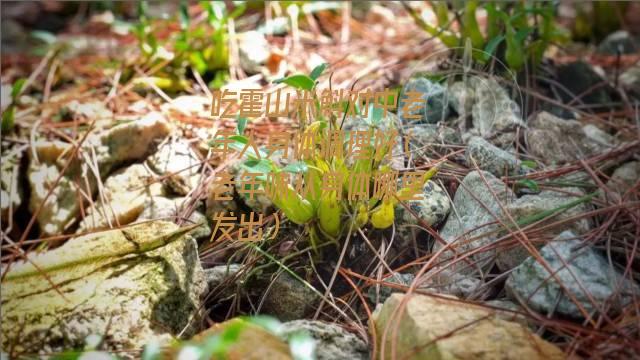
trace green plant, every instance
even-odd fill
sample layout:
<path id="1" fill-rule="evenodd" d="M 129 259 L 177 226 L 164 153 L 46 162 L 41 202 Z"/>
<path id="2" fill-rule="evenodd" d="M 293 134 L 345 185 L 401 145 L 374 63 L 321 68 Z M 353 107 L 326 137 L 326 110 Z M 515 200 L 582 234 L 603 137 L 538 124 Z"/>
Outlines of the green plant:
<path id="1" fill-rule="evenodd" d="M 11 103 L 5 110 L 2 115 L 2 119 L 1 126 L 2 132 L 5 133 L 12 131 L 15 125 L 15 111 L 17 102 L 20 95 L 26 79 L 21 78 L 16 81 L 12 86 L 11 95 Z"/>
<path id="2" fill-rule="evenodd" d="M 530 61 L 534 64 L 538 64 L 541 60 L 545 50 L 551 43 L 565 41 L 568 37 L 566 31 L 557 26 L 554 17 L 554 2 L 528 2 L 524 1 L 510 2 L 496 2 L 492 1 L 481 3 L 475 0 L 465 2 L 457 1 L 444 2 L 438 1 L 433 4 L 438 24 L 434 26 L 427 23 L 409 5 L 404 5 L 419 26 L 432 35 L 438 37 L 448 48 L 463 48 L 468 38 L 474 50 L 472 53 L 473 59 L 481 63 L 487 63 L 493 55 L 504 61 L 513 70 L 517 71 L 523 68 L 525 62 Z M 486 35 L 484 35 L 477 21 L 476 13 L 479 6 L 483 7 L 487 14 Z M 460 32 L 455 32 L 449 29 L 456 20 Z M 449 4 L 455 16 L 451 17 L 449 13 Z"/>
<path id="3" fill-rule="evenodd" d="M 338 117 L 334 114 L 326 115 L 321 110 L 321 102 L 315 91 L 316 81 L 325 69 L 327 65 L 320 65 L 312 71 L 310 75 L 297 74 L 275 81 L 287 84 L 297 89 L 310 91 L 313 96 L 313 118 L 307 119 L 307 114 L 300 114 L 300 133 L 312 134 L 316 140 L 307 156 L 295 163 L 281 167 L 261 154 L 250 151 L 245 152 L 246 157 L 240 165 L 248 172 L 264 174 L 259 178 L 267 194 L 275 205 L 291 222 L 305 226 L 313 249 L 317 250 L 319 244 L 329 241 L 336 242 L 345 231 L 351 231 L 364 226 L 368 223 L 375 228 L 384 229 L 392 225 L 394 220 L 394 208 L 398 201 L 409 189 L 405 188 L 401 189 L 391 196 L 366 199 L 356 198 L 348 199 L 349 181 L 344 181 L 341 187 L 321 192 L 324 175 L 335 174 L 343 180 L 358 174 L 364 174 L 365 179 L 373 179 L 372 175 L 391 173 L 391 169 L 385 162 L 386 155 L 391 151 L 392 142 L 385 141 L 374 146 L 375 141 L 372 137 L 365 147 L 364 155 L 350 161 L 345 156 L 349 140 L 346 134 L 339 145 L 343 150 L 330 155 L 320 147 L 341 127 Z M 268 181 L 269 176 L 275 177 L 283 173 L 297 174 L 299 182 L 295 185 L 305 184 L 301 187 L 287 183 L 283 194 L 268 191 L 273 184 Z M 370 126 L 370 130 L 381 123 L 384 112 L 371 104 L 365 120 Z M 249 139 L 240 133 L 232 138 L 237 142 L 231 146 L 239 151 L 247 146 Z M 423 175 L 421 186 L 436 172 L 435 168 Z M 393 132 L 383 133 L 389 137 L 394 136 Z M 369 131 L 369 136 L 373 137 L 373 131 Z M 303 187 L 308 190 L 301 192 Z"/>
<path id="4" fill-rule="evenodd" d="M 132 27 L 132 31 L 137 37 L 144 64 L 150 68 L 167 61 L 167 64 L 154 76 L 138 80 L 139 85 L 151 81 L 161 89 L 180 90 L 186 88 L 186 69 L 192 68 L 200 74 L 210 74 L 213 79 L 210 85 L 215 88 L 220 88 L 228 77 L 229 55 L 229 33 L 228 24 L 230 19 L 234 19 L 243 14 L 248 4 L 244 1 L 233 1 L 234 7 L 229 11 L 225 3 L 216 1 L 203 1 L 199 3 L 206 15 L 206 20 L 192 23 L 188 10 L 187 2 L 181 1 L 179 9 L 180 31 L 171 35 L 167 41 L 161 44 L 154 33 L 158 26 L 147 16 L 146 1 L 140 1 L 138 5 L 139 21 Z"/>

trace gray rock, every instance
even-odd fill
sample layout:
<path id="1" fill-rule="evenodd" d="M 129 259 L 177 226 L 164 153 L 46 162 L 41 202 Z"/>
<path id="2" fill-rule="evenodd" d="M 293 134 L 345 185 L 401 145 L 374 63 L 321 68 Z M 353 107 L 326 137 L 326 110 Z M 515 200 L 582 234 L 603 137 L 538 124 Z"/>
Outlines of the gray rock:
<path id="1" fill-rule="evenodd" d="M 20 178 L 20 163 L 23 156 L 23 151 L 15 147 L 2 152 L 2 160 L 0 164 L 1 169 L 0 174 L 0 199 L 1 217 L 5 228 L 10 224 L 9 217 L 22 203 L 23 193 Z"/>
<path id="2" fill-rule="evenodd" d="M 166 185 L 178 195 L 187 195 L 192 189 L 196 187 L 200 179 L 199 169 L 201 163 L 196 153 L 187 142 L 179 140 L 175 141 L 170 141 L 160 146 L 157 152 L 148 158 L 147 162 L 151 169 L 163 177 Z"/>
<path id="3" fill-rule="evenodd" d="M 257 31 L 249 31 L 239 35 L 238 40 L 238 44 L 240 63 L 241 68 L 250 74 L 261 73 L 262 65 L 266 63 L 270 55 L 269 45 L 264 35 Z"/>
<path id="4" fill-rule="evenodd" d="M 397 292 L 403 292 L 402 290 L 396 289 L 392 287 L 381 284 L 378 286 L 372 286 L 368 288 L 367 292 L 367 296 L 369 300 L 373 303 L 383 303 L 392 293 Z M 413 274 L 407 273 L 394 273 L 394 274 L 382 280 L 385 282 L 396 284 L 404 286 L 410 286 L 413 281 L 415 277 Z"/>
<path id="5" fill-rule="evenodd" d="M 407 200 L 403 202 L 419 217 L 417 218 L 400 203 L 395 206 L 395 219 L 399 227 L 410 225 L 420 225 L 418 218 L 428 225 L 434 225 L 444 220 L 450 211 L 450 201 L 445 191 L 433 181 L 429 180 L 423 185 L 423 195 L 422 199 L 416 200 Z"/>
<path id="6" fill-rule="evenodd" d="M 403 123 L 429 123 L 434 124 L 440 121 L 446 120 L 449 114 L 447 95 L 446 88 L 436 82 L 433 82 L 425 78 L 412 78 L 404 86 L 398 102 L 398 115 Z M 408 96 L 408 92 L 417 92 L 421 94 L 420 97 L 423 102 L 417 103 L 407 102 Z M 405 104 L 409 107 L 405 110 Z M 413 116 L 417 116 L 417 118 L 410 118 Z"/>
<path id="7" fill-rule="evenodd" d="M 151 341 L 170 342 L 180 334 L 188 338 L 197 331 L 194 325 L 199 323 L 201 299 L 207 290 L 194 239 L 180 231 L 176 225 L 165 222 L 154 222 L 72 238 L 59 248 L 30 256 L 30 260 L 13 264 L 2 283 L 2 349 L 14 349 L 16 354 L 27 353 L 56 352 L 83 348 L 87 336 L 108 333 L 100 347 L 104 350 L 139 349 Z M 41 273 L 46 272 L 46 279 Z"/>
<path id="8" fill-rule="evenodd" d="M 477 292 L 482 284 L 480 279 L 457 272 L 447 268 L 448 269 L 435 269 L 424 275 L 430 280 L 420 284 L 418 288 L 425 290 L 441 294 L 445 294 L 463 298 L 467 298 Z"/>
<path id="9" fill-rule="evenodd" d="M 403 131 L 410 141 L 410 150 L 418 149 L 418 155 L 420 152 L 424 152 L 430 147 L 436 146 L 439 144 L 445 145 L 454 144 L 462 144 L 462 140 L 455 129 L 446 126 L 433 124 L 415 124 L 417 125 L 406 126 Z"/>
<path id="10" fill-rule="evenodd" d="M 314 308 L 320 298 L 317 294 L 303 283 L 286 272 L 283 271 L 275 275 L 274 279 L 262 279 L 258 285 L 250 286 L 249 290 L 257 293 L 261 296 L 263 305 L 261 313 L 272 315 L 283 321 L 301 319 Z"/>
<path id="11" fill-rule="evenodd" d="M 505 207 L 508 212 L 515 221 L 519 221 L 532 216 L 553 210 L 577 200 L 578 197 L 570 195 L 564 192 L 582 194 L 580 190 L 576 188 L 564 188 L 563 192 L 551 191 L 543 191 L 536 195 L 525 195 L 506 205 Z M 522 263 L 530 254 L 519 242 L 515 247 L 501 248 L 497 253 L 497 265 L 502 271 L 507 271 Z M 586 233 L 591 229 L 591 223 L 589 218 L 579 218 L 581 219 L 563 223 L 536 235 L 536 238 L 544 237 L 550 239 L 552 239 L 563 231 L 570 230 L 579 235 Z M 554 214 L 543 221 L 538 223 L 538 228 L 553 223 L 567 220 L 588 212 L 591 208 L 584 203 L 568 209 Z M 510 219 L 502 218 L 505 223 L 510 223 Z M 533 244 L 539 247 L 543 244 Z"/>
<path id="12" fill-rule="evenodd" d="M 601 86 L 597 88 L 605 79 L 597 73 L 591 65 L 583 61 L 577 61 L 575 62 L 562 65 L 557 68 L 557 80 L 564 88 L 559 93 L 564 102 L 568 102 L 573 101 L 576 96 L 581 96 L 579 101 L 589 104 L 609 104 L 612 100 L 606 88 Z M 588 93 L 582 94 L 588 89 L 594 89 Z M 564 89 L 568 90 L 571 93 L 567 93 Z"/>
<path id="13" fill-rule="evenodd" d="M 184 206 L 186 202 L 187 198 L 174 198 L 170 199 L 162 196 L 154 196 L 152 197 L 147 197 L 143 205 L 144 209 L 137 218 L 136 222 L 151 220 L 162 220 L 175 222 L 181 217 L 184 212 Z M 189 234 L 197 240 L 208 239 L 211 235 L 211 229 L 208 223 L 206 216 L 195 209 L 187 219 L 184 225 L 199 223 L 203 224 L 194 230 Z"/>
<path id="14" fill-rule="evenodd" d="M 512 154 L 497 147 L 480 137 L 474 137 L 469 141 L 466 153 L 466 158 L 467 166 L 473 168 L 475 163 L 480 169 L 488 171 L 497 176 L 501 176 L 511 174 L 519 174 L 521 169 L 520 161 Z"/>
<path id="15" fill-rule="evenodd" d="M 457 245 L 453 250 L 448 250 L 442 253 L 443 260 L 453 258 L 455 253 L 459 255 L 491 243 L 495 240 L 492 235 L 486 234 L 496 229 L 487 225 L 499 219 L 503 216 L 501 205 L 512 201 L 515 196 L 505 184 L 490 173 L 482 171 L 471 171 L 462 181 L 454 197 L 452 211 L 439 234 L 445 242 Z M 482 268 L 489 266 L 496 255 L 496 249 L 489 249 L 484 252 L 472 255 L 470 261 Z M 459 272 L 466 274 L 473 273 L 475 269 L 468 266 L 463 260 L 454 265 L 459 268 Z M 445 246 L 439 242 L 435 242 L 433 253 Z"/>
<path id="16" fill-rule="evenodd" d="M 472 134 L 476 134 L 486 139 L 490 139 L 495 144 L 503 147 L 511 143 L 515 140 L 515 132 L 517 128 L 525 126 L 521 118 L 521 114 L 519 105 L 511 99 L 505 90 L 501 87 L 497 81 L 491 78 L 485 79 L 479 79 L 475 78 L 475 101 L 471 108 L 473 128 Z"/>
<path id="17" fill-rule="evenodd" d="M 469 81 L 465 84 L 463 81 L 459 81 L 452 84 L 448 87 L 449 103 L 452 109 L 457 112 L 460 116 L 465 117 L 469 114 L 471 114 L 473 104 L 475 103 L 475 81 Z"/>
<path id="18" fill-rule="evenodd" d="M 597 53 L 612 55 L 623 54 L 633 54 L 640 51 L 640 39 L 631 35 L 626 30 L 619 30 L 608 35 L 599 45 L 597 49 Z"/>
<path id="19" fill-rule="evenodd" d="M 281 336 L 285 337 L 293 334 L 297 332 L 305 332 L 311 336 L 316 342 L 316 360 L 348 360 L 369 359 L 369 347 L 362 339 L 339 326 L 335 324 L 320 321 L 306 320 L 295 320 L 284 323 Z"/>
<path id="20" fill-rule="evenodd" d="M 612 140 L 612 138 L 595 127 L 583 126 L 577 120 L 565 120 L 554 116 L 546 112 L 542 112 L 529 121 L 529 128 L 525 134 L 526 141 L 528 149 L 531 154 L 547 164 L 560 164 L 570 162 L 603 152 L 615 145 L 607 142 Z"/>
<path id="21" fill-rule="evenodd" d="M 204 270 L 204 274 L 208 285 L 209 291 L 216 292 L 220 294 L 217 298 L 222 298 L 232 294 L 234 287 L 227 284 L 230 281 L 241 271 L 243 265 L 237 264 L 229 264 L 227 265 L 220 265 Z"/>
<path id="22" fill-rule="evenodd" d="M 120 225 L 126 225 L 136 220 L 145 208 L 145 203 L 149 197 L 163 195 L 161 183 L 153 182 L 154 174 L 141 164 L 134 164 L 128 167 L 118 170 L 104 181 L 103 190 L 94 203 L 86 212 L 85 216 L 80 222 L 77 233 L 83 233 L 90 230 L 104 229 Z"/>
<path id="23" fill-rule="evenodd" d="M 518 302 L 524 302 L 529 306 L 543 314 L 556 313 L 575 318 L 584 318 L 584 314 L 578 308 L 571 298 L 575 299 L 586 312 L 590 315 L 596 312 L 600 313 L 603 306 L 610 306 L 609 311 L 618 313 L 624 305 L 632 301 L 632 294 L 637 291 L 637 286 L 612 267 L 605 258 L 578 238 L 570 230 L 561 234 L 552 242 L 543 247 L 540 251 L 540 255 L 554 274 L 554 276 L 532 257 L 528 258 L 509 275 L 506 284 L 507 294 Z M 595 301 L 594 305 L 591 300 Z"/>
<path id="24" fill-rule="evenodd" d="M 613 173 L 610 179 L 607 183 L 607 187 L 620 193 L 623 194 L 635 186 L 640 180 L 640 161 L 632 161 L 624 164 L 616 169 Z"/>
<path id="25" fill-rule="evenodd" d="M 622 73 L 619 78 L 619 81 L 622 86 L 632 92 L 635 93 L 636 97 L 640 97 L 640 65 L 636 65 L 629 68 Z"/>

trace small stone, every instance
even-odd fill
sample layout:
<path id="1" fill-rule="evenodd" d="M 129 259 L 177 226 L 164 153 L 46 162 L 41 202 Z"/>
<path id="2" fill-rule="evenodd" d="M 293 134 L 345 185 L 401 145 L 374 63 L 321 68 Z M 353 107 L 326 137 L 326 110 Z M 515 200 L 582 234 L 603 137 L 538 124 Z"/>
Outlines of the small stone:
<path id="1" fill-rule="evenodd" d="M 348 360 L 369 359 L 369 349 L 366 343 L 356 335 L 349 332 L 338 325 L 321 321 L 307 320 L 295 320 L 284 323 L 283 326 L 281 337 L 286 337 L 298 332 L 305 332 L 315 340 L 316 344 L 315 360 Z"/>
<path id="2" fill-rule="evenodd" d="M 502 147 L 511 144 L 515 139 L 515 132 L 517 128 L 525 126 L 521 118 L 520 106 L 510 98 L 508 94 L 495 79 L 490 78 L 486 79 L 473 78 L 471 82 L 474 86 L 475 101 L 471 108 L 473 128 L 472 134 L 476 134 L 486 139 L 491 139 L 491 142 Z"/>
<path id="3" fill-rule="evenodd" d="M 217 291 L 224 290 L 218 287 L 224 286 L 227 282 L 235 277 L 242 269 L 242 265 L 238 264 L 229 264 L 227 265 L 220 265 L 204 270 L 205 278 L 207 282 L 210 291 Z"/>
<path id="4" fill-rule="evenodd" d="M 475 85 L 471 81 L 465 85 L 465 82 L 459 81 L 452 84 L 448 87 L 449 101 L 450 106 L 461 116 L 465 117 L 466 115 L 471 114 L 473 104 L 475 103 Z"/>
<path id="5" fill-rule="evenodd" d="M 590 127 L 584 128 L 579 121 L 561 119 L 546 112 L 542 112 L 529 121 L 529 128 L 525 134 L 526 141 L 529 152 L 546 164 L 561 164 L 585 158 L 594 154 L 601 153 L 613 147 L 615 144 L 604 144 L 612 139 L 602 132 Z"/>
<path id="6" fill-rule="evenodd" d="M 607 306 L 611 312 L 617 313 L 627 304 L 632 301 L 632 295 L 638 291 L 637 286 L 627 279 L 609 264 L 608 260 L 601 255 L 570 231 L 565 231 L 540 250 L 540 255 L 554 275 L 554 276 L 531 256 L 512 271 L 507 280 L 505 287 L 509 296 L 517 302 L 523 302 L 544 315 L 556 313 L 575 318 L 583 318 L 599 311 L 602 307 Z M 573 297 L 588 314 L 583 314 L 572 300 Z"/>
<path id="7" fill-rule="evenodd" d="M 0 163 L 1 168 L 0 175 L 0 200 L 1 216 L 5 229 L 9 223 L 9 215 L 16 210 L 22 203 L 22 188 L 20 178 L 20 163 L 23 156 L 23 152 L 17 148 L 11 148 L 2 152 L 2 160 Z"/>
<path id="8" fill-rule="evenodd" d="M 565 359 L 563 352 L 554 345 L 542 339 L 518 323 L 503 320 L 492 311 L 483 307 L 448 299 L 423 295 L 404 295 L 395 293 L 391 295 L 383 305 L 377 308 L 373 316 L 377 337 L 378 351 L 384 344 L 385 353 L 375 355 L 381 358 L 444 359 Z M 403 302 L 407 303 L 403 310 L 397 311 Z M 392 353 L 392 342 L 395 342 L 396 353 Z"/>
<path id="9" fill-rule="evenodd" d="M 135 221 L 138 222 L 149 220 L 162 220 L 175 222 L 183 216 L 184 210 L 184 206 L 187 200 L 186 198 L 175 198 L 171 199 L 160 196 L 146 197 L 143 207 L 145 208 Z M 211 229 L 208 223 L 206 216 L 195 209 L 187 219 L 186 225 L 199 223 L 203 224 L 190 232 L 191 236 L 198 240 L 208 239 L 211 234 Z"/>
<path id="10" fill-rule="evenodd" d="M 264 35 L 257 31 L 249 31 L 239 35 L 238 40 L 238 44 L 240 59 L 240 65 L 242 69 L 251 74 L 260 73 L 263 65 L 266 63 L 270 55 L 269 45 Z"/>
<path id="11" fill-rule="evenodd" d="M 493 175 L 500 176 L 512 174 L 519 174 L 521 169 L 520 161 L 512 154 L 495 146 L 484 139 L 480 137 L 474 137 L 469 141 L 466 153 L 466 158 L 467 166 L 472 168 L 476 165 L 481 169 L 491 172 Z"/>
<path id="12" fill-rule="evenodd" d="M 234 318 L 221 323 L 215 324 L 209 329 L 197 335 L 187 343 L 174 350 L 175 353 L 165 358 L 170 359 L 197 359 L 202 357 L 199 349 L 205 349 L 212 343 L 212 339 L 226 339 L 222 335 L 237 331 L 237 337 L 234 335 L 234 340 L 224 347 L 224 358 L 228 359 L 267 360 L 294 360 L 289 345 L 272 332 L 263 327 L 241 318 Z M 210 358 L 212 359 L 221 358 L 217 355 Z M 191 353 L 195 346 L 197 353 Z M 225 333 L 226 329 L 231 331 Z"/>
<path id="13" fill-rule="evenodd" d="M 615 170 L 606 185 L 608 189 L 621 196 L 626 194 L 631 189 L 640 181 L 640 161 L 632 161 L 624 164 Z"/>
<path id="14" fill-rule="evenodd" d="M 412 212 L 408 211 L 402 203 L 397 204 L 395 208 L 395 216 L 398 226 L 415 225 L 421 225 L 423 222 L 430 226 L 434 225 L 444 220 L 448 214 L 450 209 L 450 201 L 445 191 L 433 181 L 429 180 L 424 184 L 422 194 L 422 199 L 418 200 L 407 200 L 402 202 L 407 206 L 418 216 L 416 217 Z"/>
<path id="15" fill-rule="evenodd" d="M 633 54 L 640 51 L 640 39 L 631 35 L 626 30 L 619 30 L 608 35 L 599 45 L 597 49 L 598 53 L 610 55 L 627 54 Z"/>
<path id="16" fill-rule="evenodd" d="M 486 225 L 497 221 L 503 214 L 502 205 L 512 201 L 515 197 L 511 189 L 490 173 L 482 171 L 471 171 L 463 180 L 454 196 L 452 209 L 454 209 L 448 218 L 439 234 L 445 242 L 450 243 L 455 242 L 459 244 L 455 251 L 459 254 L 487 245 L 495 241 L 492 235 L 488 235 L 494 228 Z M 470 261 L 481 267 L 487 267 L 496 256 L 496 249 L 489 249 L 484 252 L 472 255 Z M 467 267 L 464 261 L 458 263 L 463 273 L 472 273 L 475 269 Z M 442 254 L 443 259 L 454 258 L 454 252 L 447 251 Z M 433 253 L 437 251 L 445 245 L 435 242 Z"/>
<path id="17" fill-rule="evenodd" d="M 196 153 L 187 142 L 178 140 L 179 141 L 170 141 L 161 146 L 156 153 L 150 156 L 147 161 L 151 169 L 163 178 L 166 185 L 176 194 L 184 196 L 190 193 L 197 185 L 200 179 L 199 171 L 201 162 Z"/>
<path id="18" fill-rule="evenodd" d="M 283 271 L 279 273 L 272 279 L 260 279 L 259 284 L 249 287 L 249 291 L 255 292 L 262 297 L 263 305 L 261 313 L 272 315 L 283 321 L 301 319 L 312 310 L 319 300 L 319 296 L 298 279 Z"/>
<path id="19" fill-rule="evenodd" d="M 144 209 L 146 198 L 163 194 L 159 183 L 153 183 L 154 176 L 143 164 L 134 164 L 115 173 L 105 181 L 102 195 L 97 198 L 94 205 L 88 209 L 85 217 L 81 221 L 77 233 L 83 233 L 88 231 L 108 228 L 131 223 L 137 219 Z"/>
<path id="20" fill-rule="evenodd" d="M 403 292 L 402 290 L 381 284 L 378 286 L 372 286 L 368 288 L 367 292 L 367 296 L 370 301 L 375 304 L 378 303 L 383 303 L 392 293 L 397 292 Z M 405 286 L 409 287 L 415 278 L 414 274 L 406 273 L 399 273 L 395 272 L 390 276 L 382 280 L 385 282 Z"/>
<path id="21" fill-rule="evenodd" d="M 434 124 L 440 121 L 446 120 L 449 114 L 446 90 L 443 86 L 436 82 L 423 78 L 414 78 L 409 80 L 403 88 L 398 105 L 398 115 L 403 123 L 429 123 Z M 419 93 L 420 103 L 406 102 L 409 97 L 408 93 Z M 412 117 L 417 116 L 417 118 Z"/>
<path id="22" fill-rule="evenodd" d="M 635 94 L 636 98 L 640 99 L 640 65 L 636 65 L 631 67 L 626 70 L 620 75 L 619 80 L 620 84 L 631 92 Z"/>
<path id="23" fill-rule="evenodd" d="M 431 280 L 420 284 L 420 289 L 435 292 L 441 294 L 451 295 L 463 298 L 468 298 L 476 292 L 482 284 L 482 280 L 452 270 L 447 268 L 443 269 L 437 268 L 429 272 L 425 276 Z"/>

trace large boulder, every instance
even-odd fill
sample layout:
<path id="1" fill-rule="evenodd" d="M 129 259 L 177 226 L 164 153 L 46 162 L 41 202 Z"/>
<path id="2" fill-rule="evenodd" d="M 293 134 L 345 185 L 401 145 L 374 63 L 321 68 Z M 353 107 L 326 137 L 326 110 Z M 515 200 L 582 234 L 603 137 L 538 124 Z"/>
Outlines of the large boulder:
<path id="1" fill-rule="evenodd" d="M 157 221 L 73 238 L 59 248 L 43 253 L 29 256 L 29 260 L 12 264 L 2 283 L 2 349 L 13 349 L 14 354 L 42 354 L 83 347 L 88 335 L 103 335 L 103 349 L 110 351 L 138 349 L 151 340 L 168 341 L 180 334 L 187 336 L 193 333 L 201 305 L 201 297 L 206 293 L 206 284 L 199 260 L 195 241 L 188 234 L 188 230 L 167 222 Z"/>
<path id="2" fill-rule="evenodd" d="M 392 294 L 382 306 L 377 309 L 373 316 L 377 338 L 379 357 L 394 358 L 431 359 L 565 359 L 563 352 L 553 344 L 543 340 L 518 323 L 503 320 L 495 313 L 486 308 L 439 296 L 412 295 Z M 406 307 L 398 312 L 402 302 L 406 302 Z"/>
<path id="3" fill-rule="evenodd" d="M 608 260 L 570 231 L 565 231 L 540 250 L 540 258 L 544 261 L 544 265 L 531 256 L 512 271 L 506 282 L 507 294 L 516 301 L 521 302 L 545 315 L 556 313 L 575 318 L 590 317 L 606 308 L 611 312 L 620 312 L 623 307 L 631 302 L 634 294 L 638 294 L 638 287 L 610 264 Z"/>

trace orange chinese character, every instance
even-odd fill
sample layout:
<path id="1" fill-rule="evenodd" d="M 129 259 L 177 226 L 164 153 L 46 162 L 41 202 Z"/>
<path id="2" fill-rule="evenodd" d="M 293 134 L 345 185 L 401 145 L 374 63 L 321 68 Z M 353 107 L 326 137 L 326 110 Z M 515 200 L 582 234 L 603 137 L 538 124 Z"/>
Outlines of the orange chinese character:
<path id="1" fill-rule="evenodd" d="M 273 93 L 268 93 L 266 99 L 266 103 L 265 112 L 267 117 L 288 117 L 289 113 L 290 99 L 290 94 L 287 92 L 286 97 L 284 109 L 280 109 L 280 97 L 282 88 L 281 89 L 276 90 L 275 102 L 274 100 L 275 109 L 272 112 L 271 107 L 272 97 Z"/>
<path id="2" fill-rule="evenodd" d="M 263 99 L 264 95 L 260 89 L 243 89 L 240 94 L 241 103 L 240 106 L 240 111 L 239 115 L 242 117 L 247 117 L 254 118 L 262 116 L 262 107 Z"/>
<path id="3" fill-rule="evenodd" d="M 423 93 L 416 91 L 409 91 L 405 93 L 404 92 L 405 98 L 402 102 L 404 104 L 401 109 L 404 118 L 411 119 L 421 119 L 420 110 L 425 106 L 425 101 L 422 97 Z"/>
<path id="4" fill-rule="evenodd" d="M 364 92 L 359 93 L 358 97 L 359 105 L 360 103 L 361 115 L 366 118 L 367 116 L 368 118 L 368 114 L 371 102 L 374 98 L 374 93 L 369 89 L 368 89 Z"/>
<path id="5" fill-rule="evenodd" d="M 240 186 L 237 190 L 239 194 L 244 196 L 250 199 L 254 199 L 256 194 L 263 194 L 264 192 L 261 186 L 262 182 L 257 178 L 264 175 L 261 173 L 246 172 L 237 180 L 240 182 Z"/>
<path id="6" fill-rule="evenodd" d="M 383 109 L 383 117 L 386 117 L 388 111 L 394 109 L 397 105 L 397 93 L 386 88 L 385 87 L 384 91 L 379 92 L 375 92 L 374 97 L 375 99 L 374 104 L 374 108 Z M 391 104 L 389 101 L 391 98 Z"/>
<path id="7" fill-rule="evenodd" d="M 236 99 L 237 92 L 231 92 L 226 89 L 222 91 L 218 90 L 214 91 L 212 99 L 212 105 L 211 116 L 218 116 L 221 118 L 235 118 L 235 114 L 230 113 L 232 107 L 237 106 L 237 97 Z M 222 107 L 223 104 L 226 104 L 226 107 Z M 221 108 L 224 110 L 220 113 Z"/>
<path id="8" fill-rule="evenodd" d="M 220 172 L 216 177 L 212 184 L 213 200 L 229 201 L 234 199 L 230 194 L 232 194 L 234 184 L 231 175 L 227 172 Z M 224 194 L 228 194 L 225 197 Z"/>
<path id="9" fill-rule="evenodd" d="M 372 198 L 379 200 L 386 200 L 391 197 L 396 193 L 397 189 L 398 171 L 390 171 L 388 172 L 376 172 L 374 176 L 374 186 Z"/>
<path id="10" fill-rule="evenodd" d="M 277 200 L 279 199 L 283 201 L 286 200 L 286 195 L 290 193 L 287 190 L 289 183 L 289 173 L 284 172 L 275 173 L 271 172 L 267 174 L 267 180 L 266 185 L 265 192 L 268 197 L 273 200 Z"/>
<path id="11" fill-rule="evenodd" d="M 238 134 L 230 130 L 220 130 L 216 132 L 213 140 L 211 142 L 211 149 L 213 154 L 220 154 L 221 160 L 225 161 L 228 155 L 234 151 L 228 146 L 236 141 L 230 138 L 230 137 Z"/>
<path id="12" fill-rule="evenodd" d="M 424 171 L 405 172 L 402 177 L 402 184 L 401 191 L 399 195 L 399 200 L 421 200 L 423 197 L 422 187 L 423 185 Z"/>
<path id="13" fill-rule="evenodd" d="M 320 147 L 321 155 L 324 159 L 338 158 L 342 158 L 344 154 L 343 155 L 344 137 L 344 132 L 341 130 L 337 130 L 333 129 L 335 130 L 331 130 L 323 140 Z"/>
<path id="14" fill-rule="evenodd" d="M 349 150 L 348 154 L 354 160 L 360 160 L 367 159 L 371 156 L 370 152 L 371 138 L 371 131 L 367 130 L 358 130 L 356 131 L 351 131 L 349 139 Z"/>
<path id="15" fill-rule="evenodd" d="M 249 147 L 251 147 L 253 151 L 249 153 L 249 156 L 254 158 L 261 159 L 260 151 L 259 150 L 255 143 L 253 136 L 253 134 L 251 134 L 248 138 L 247 143 L 244 147 L 239 156 L 241 158 L 244 156 Z"/>
<path id="16" fill-rule="evenodd" d="M 273 132 L 269 133 L 266 147 L 267 151 L 267 159 L 276 151 L 282 150 L 283 154 L 282 155 L 284 159 L 288 158 L 289 145 L 291 138 L 290 134 L 286 132 Z"/>
<path id="17" fill-rule="evenodd" d="M 358 99 L 359 93 L 356 91 L 341 89 L 339 97 L 340 100 L 341 112 L 344 116 L 356 116 L 356 106 Z"/>
<path id="18" fill-rule="evenodd" d="M 334 171 L 328 171 L 323 173 L 322 182 L 322 192 L 325 193 L 331 192 L 335 192 L 338 200 L 342 199 L 342 190 L 344 182 L 343 176 L 340 172 Z"/>
<path id="19" fill-rule="evenodd" d="M 311 158 L 313 158 L 315 154 L 316 144 L 316 134 L 312 131 L 306 131 L 301 134 L 296 134 L 294 141 L 294 155 L 295 159 L 300 160 Z"/>
<path id="20" fill-rule="evenodd" d="M 331 91 L 330 89 L 326 89 L 322 91 L 320 98 L 320 108 L 321 114 L 327 117 L 331 117 L 333 115 L 336 104 L 336 95 L 337 91 Z"/>
<path id="21" fill-rule="evenodd" d="M 239 229 L 238 240 L 253 241 L 257 241 L 262 240 L 263 233 L 263 229 L 261 228 L 263 220 L 263 214 L 258 214 L 258 219 L 254 220 L 255 213 L 252 211 L 249 215 L 248 219 L 244 216 L 247 214 L 241 214 L 241 217 Z M 257 229 L 253 230 L 255 226 Z M 246 230 L 246 237 L 244 234 Z"/>
<path id="22" fill-rule="evenodd" d="M 309 118 L 313 118 L 314 101 L 314 97 L 312 92 L 306 90 L 302 91 L 296 91 L 295 108 L 300 115 L 301 113 L 301 119 L 306 120 Z M 308 118 L 308 112 L 312 116 Z"/>
<path id="23" fill-rule="evenodd" d="M 390 129 L 392 130 L 385 131 L 377 130 L 375 134 L 374 143 L 374 147 L 375 151 L 374 158 L 375 161 L 381 161 L 385 155 L 386 155 L 391 162 L 393 149 L 396 143 L 398 133 L 396 129 Z"/>
<path id="24" fill-rule="evenodd" d="M 369 192 L 370 174 L 367 172 L 359 172 L 353 174 L 349 177 L 348 198 L 351 201 L 357 198 L 361 200 L 365 200 L 369 199 Z"/>
<path id="25" fill-rule="evenodd" d="M 230 234 L 230 232 L 234 227 L 237 218 L 232 211 L 229 215 L 231 216 L 224 216 L 224 212 L 215 212 L 212 219 L 216 222 L 213 230 L 211 239 L 214 239 L 214 238 L 219 229 L 222 234 L 216 238 L 215 238 L 215 242 L 225 237 L 229 240 L 233 240 Z"/>

